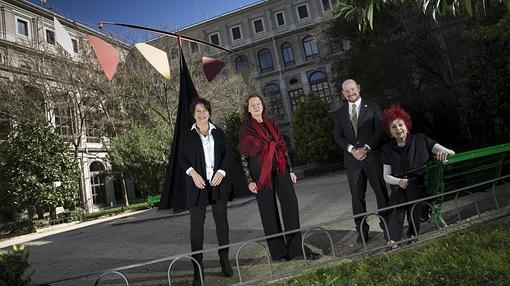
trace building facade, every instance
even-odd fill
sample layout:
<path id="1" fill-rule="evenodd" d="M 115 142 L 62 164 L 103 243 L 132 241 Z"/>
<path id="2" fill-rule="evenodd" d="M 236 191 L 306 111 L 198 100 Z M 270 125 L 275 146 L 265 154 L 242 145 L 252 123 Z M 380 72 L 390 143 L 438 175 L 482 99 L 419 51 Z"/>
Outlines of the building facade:
<path id="1" fill-rule="evenodd" d="M 28 91 L 25 96 L 37 95 L 28 99 L 32 104 L 35 98 L 40 101 L 41 115 L 47 123 L 53 125 L 57 133 L 68 142 L 79 162 L 81 171 L 80 194 L 79 200 L 81 205 L 90 212 L 105 207 L 122 204 L 121 188 L 104 174 L 110 167 L 106 158 L 105 139 L 101 135 L 94 121 L 94 116 L 79 117 L 77 109 L 91 111 L 93 106 L 87 106 L 85 92 L 95 92 L 84 88 L 78 89 L 75 83 L 62 80 L 62 69 L 67 67 L 87 70 L 100 71 L 98 64 L 87 41 L 87 34 L 102 38 L 123 52 L 128 50 L 129 46 L 116 39 L 68 19 L 27 1 L 0 0 L 0 75 L 2 92 L 12 92 L 13 86 L 21 83 Z M 55 37 L 54 18 L 55 15 L 71 37 L 74 55 L 70 56 L 59 47 Z M 4 139 L 16 122 L 16 118 L 5 107 L 0 115 L 0 140 Z M 129 198 L 135 198 L 133 188 L 129 188 Z M 61 101 L 56 100 L 58 91 L 62 93 Z M 105 76 L 97 72 L 98 77 Z M 78 121 L 85 119 L 83 124 Z M 63 102 L 72 104 L 58 104 Z"/>
<path id="2" fill-rule="evenodd" d="M 249 70 L 252 78 L 259 82 L 256 92 L 264 95 L 271 108 L 273 118 L 277 120 L 284 134 L 291 136 L 290 124 L 293 120 L 293 115 L 298 103 L 312 91 L 325 101 L 332 104 L 332 108 L 339 104 L 338 89 L 333 86 L 331 67 L 332 58 L 341 54 L 344 49 L 344 43 L 329 43 L 320 38 L 320 25 L 332 15 L 332 0 L 264 0 L 179 30 L 175 32 L 222 46 L 233 51 L 227 60 L 231 69 L 238 73 L 245 69 Z M 194 59 L 199 59 L 203 56 L 215 56 L 219 51 L 192 43 L 188 43 L 183 46 Z M 164 37 L 154 41 L 165 41 Z"/>

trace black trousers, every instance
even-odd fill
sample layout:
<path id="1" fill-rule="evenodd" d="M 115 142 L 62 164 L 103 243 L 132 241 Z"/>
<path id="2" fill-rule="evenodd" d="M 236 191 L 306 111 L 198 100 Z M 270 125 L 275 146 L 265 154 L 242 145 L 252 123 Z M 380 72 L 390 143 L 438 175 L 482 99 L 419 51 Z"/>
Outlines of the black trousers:
<path id="1" fill-rule="evenodd" d="M 265 235 L 270 235 L 300 228 L 300 222 L 297 198 L 288 172 L 281 174 L 272 171 L 272 189 L 266 188 L 259 190 L 256 196 L 260 215 Z M 268 246 L 272 259 L 277 260 L 283 258 L 291 259 L 302 254 L 301 242 L 302 240 L 300 232 L 291 234 L 267 239 Z M 284 229 L 282 229 L 278 207 L 277 197 L 280 203 Z"/>
<path id="2" fill-rule="evenodd" d="M 189 209 L 190 217 L 190 230 L 191 250 L 194 251 L 203 250 L 204 236 L 204 226 L 206 215 L 206 210 L 207 206 L 197 206 Z M 220 246 L 229 244 L 229 229 L 227 215 L 227 201 L 218 201 L 212 205 L 212 211 L 216 227 L 216 234 L 218 243 Z M 217 250 L 221 260 L 222 259 L 228 259 L 228 248 Z M 203 258 L 203 254 L 197 254 L 192 256 L 201 263 Z"/>
<path id="3" fill-rule="evenodd" d="M 414 210 L 411 215 L 412 205 L 405 206 L 392 209 L 389 216 L 389 225 L 390 239 L 394 241 L 401 241 L 403 233 L 404 216 L 407 214 L 408 227 L 407 235 L 408 237 L 415 236 L 420 233 L 420 220 L 422 212 L 425 203 L 416 203 Z M 389 205 L 395 205 L 419 199 L 425 197 L 423 187 L 409 182 L 407 189 L 395 188 L 392 191 L 389 201 Z M 411 217 L 413 218 L 416 228 L 416 232 L 413 226 Z"/>
<path id="4" fill-rule="evenodd" d="M 367 186 L 367 179 L 375 193 L 377 202 L 377 206 L 379 209 L 387 206 L 388 202 L 388 194 L 382 174 L 382 166 L 375 157 L 370 157 L 370 154 L 369 157 L 362 161 L 358 161 L 354 158 L 348 158 L 350 161 L 348 165 L 346 163 L 346 169 L 350 191 L 351 191 L 353 215 L 355 215 L 366 212 L 366 202 L 365 197 Z M 360 225 L 364 217 L 358 217 L 354 219 L 356 225 L 356 229 L 359 235 L 361 229 L 365 232 L 363 233 L 368 235 L 369 227 L 365 220 L 365 222 L 362 229 Z M 378 214 L 380 215 L 386 219 L 388 215 L 387 212 L 383 212 Z M 347 154 L 346 152 L 345 156 L 352 156 L 352 154 Z M 381 223 L 381 229 L 383 226 Z M 351 160 L 356 160 L 355 162 Z"/>

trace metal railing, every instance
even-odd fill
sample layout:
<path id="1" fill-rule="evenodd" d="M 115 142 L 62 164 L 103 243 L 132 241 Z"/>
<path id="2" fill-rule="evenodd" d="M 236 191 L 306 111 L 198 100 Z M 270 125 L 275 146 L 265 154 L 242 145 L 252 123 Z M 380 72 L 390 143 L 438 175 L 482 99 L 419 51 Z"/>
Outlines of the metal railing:
<path id="1" fill-rule="evenodd" d="M 453 157 L 443 164 L 437 164 L 429 167 L 428 172 L 436 172 L 436 177 L 428 175 L 428 187 L 430 192 L 430 186 L 435 184 L 436 190 L 429 196 L 415 200 L 351 216 L 340 216 L 331 220 L 293 230 L 234 243 L 222 246 L 209 248 L 204 250 L 174 255 L 158 259 L 116 268 L 100 272 L 92 273 L 45 283 L 54 284 L 71 281 L 86 277 L 98 276 L 95 286 L 108 275 L 116 275 L 122 277 L 124 285 L 129 285 L 129 279 L 123 271 L 137 269 L 158 263 L 169 262 L 167 273 L 168 285 L 171 285 L 171 271 L 174 264 L 180 259 L 189 259 L 199 267 L 201 283 L 205 286 L 201 266 L 192 256 L 196 254 L 203 254 L 227 248 L 238 248 L 235 258 L 239 282 L 233 285 L 242 285 L 264 281 L 278 277 L 284 277 L 316 266 L 357 256 L 367 256 L 384 250 L 388 250 L 397 245 L 413 241 L 431 233 L 431 232 L 418 233 L 416 223 L 413 216 L 417 205 L 424 204 L 437 211 L 439 210 L 438 216 L 431 216 L 431 222 L 435 223 L 438 234 L 445 226 L 438 201 L 442 203 L 445 198 L 453 199 L 457 222 L 462 222 L 461 210 L 465 210 L 474 205 L 478 218 L 483 215 L 478 202 L 473 194 L 476 191 L 491 189 L 490 195 L 485 192 L 494 202 L 494 209 L 499 209 L 502 204 L 498 199 L 495 188 L 497 184 L 506 184 L 510 176 L 510 157 L 508 153 L 510 146 L 506 144 L 497 147 L 505 147 L 497 149 L 501 152 L 485 152 L 485 156 L 479 156 L 480 152 L 473 152 L 477 154 L 471 158 L 484 158 L 495 155 L 499 157 L 498 161 L 501 166 L 493 166 L 491 159 L 482 164 L 475 164 L 477 172 L 495 168 L 497 172 L 490 172 L 490 175 L 478 176 L 475 183 L 459 187 L 459 174 L 469 175 L 472 183 L 474 173 L 456 164 L 465 164 L 467 155 L 463 153 Z M 369 216 L 377 216 L 381 220 L 385 234 L 389 237 L 388 225 L 384 217 L 378 214 L 402 207 L 411 207 L 411 226 L 417 235 L 389 244 L 378 245 L 369 248 L 363 232 L 361 234 L 363 250 L 346 255 L 338 256 L 335 252 L 335 245 L 330 232 L 335 229 L 326 229 L 325 226 L 345 221 L 351 221 L 356 218 L 362 218 L 364 224 Z M 293 268 L 292 270 L 275 275 L 268 249 L 264 243 L 267 239 L 302 232 L 302 253 L 304 260 L 304 267 Z M 240 263 L 244 248 L 252 243 L 263 247 L 267 263 L 268 274 L 260 278 L 245 280 L 242 271 L 244 266 Z M 332 256 L 328 259 L 322 259 L 311 266 L 306 256 L 305 243 L 313 232 L 323 233 L 328 237 Z M 459 194 L 467 194 L 471 202 L 467 207 L 458 206 Z M 453 188 L 447 184 L 453 184 L 458 187 Z"/>

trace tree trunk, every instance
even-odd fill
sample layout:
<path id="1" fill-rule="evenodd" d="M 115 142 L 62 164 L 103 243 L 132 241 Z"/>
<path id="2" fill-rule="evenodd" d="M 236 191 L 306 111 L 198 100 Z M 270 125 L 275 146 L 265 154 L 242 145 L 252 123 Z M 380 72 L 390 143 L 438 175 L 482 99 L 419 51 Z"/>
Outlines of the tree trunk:
<path id="1" fill-rule="evenodd" d="M 122 190 L 123 198 L 123 204 L 125 207 L 129 206 L 128 193 L 126 180 L 124 174 L 122 174 L 121 177 Z"/>
<path id="2" fill-rule="evenodd" d="M 50 209 L 50 219 L 55 220 L 53 219 L 57 219 L 56 208 L 57 207 L 51 206 Z"/>
<path id="3" fill-rule="evenodd" d="M 44 209 L 39 207 L 38 209 L 37 207 L 37 213 L 38 219 L 44 219 Z"/>
<path id="4" fill-rule="evenodd" d="M 36 212 L 36 209 L 33 207 L 29 207 L 28 210 L 28 216 L 29 220 L 32 220 Z"/>

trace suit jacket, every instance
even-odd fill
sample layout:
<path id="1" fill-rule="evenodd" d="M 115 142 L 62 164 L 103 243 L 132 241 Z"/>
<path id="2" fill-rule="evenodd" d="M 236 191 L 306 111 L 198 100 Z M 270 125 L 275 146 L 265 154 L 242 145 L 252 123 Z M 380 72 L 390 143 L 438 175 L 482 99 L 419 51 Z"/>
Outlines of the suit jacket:
<path id="1" fill-rule="evenodd" d="M 187 208 L 207 205 L 214 201 L 226 201 L 232 199 L 232 185 L 231 178 L 232 174 L 231 170 L 232 156 L 231 150 L 224 133 L 222 129 L 217 127 L 210 132 L 214 139 L 214 175 L 218 169 L 225 170 L 226 174 L 219 186 L 214 187 L 207 191 L 198 189 L 195 185 L 192 178 L 184 173 L 187 198 Z M 192 130 L 187 130 L 184 134 L 182 141 L 179 162 L 183 170 L 187 170 L 191 167 L 201 175 L 204 180 L 206 180 L 206 168 L 205 159 L 202 142 L 196 131 Z"/>
<path id="2" fill-rule="evenodd" d="M 367 145 L 371 148 L 369 153 L 373 153 L 376 156 L 367 156 L 367 159 L 373 160 L 371 159 L 379 160 L 379 150 L 382 140 L 382 132 L 380 120 L 381 116 L 380 108 L 373 102 L 362 99 L 361 101 L 358 119 L 357 136 L 356 136 L 350 119 L 349 104 L 345 104 L 335 112 L 334 129 L 335 140 L 344 151 L 344 159 L 345 167 L 348 168 L 354 164 L 358 165 L 359 163 L 348 151 L 349 144 L 357 148 Z"/>

